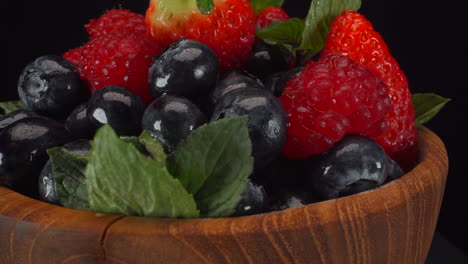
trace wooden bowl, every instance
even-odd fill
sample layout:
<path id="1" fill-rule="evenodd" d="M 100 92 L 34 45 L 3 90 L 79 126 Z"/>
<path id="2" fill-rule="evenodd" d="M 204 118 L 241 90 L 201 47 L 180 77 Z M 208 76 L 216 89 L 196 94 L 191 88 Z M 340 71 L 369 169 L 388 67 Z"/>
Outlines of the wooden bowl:
<path id="1" fill-rule="evenodd" d="M 420 162 L 416 168 L 401 178 L 378 189 L 343 198 L 322 202 L 288 210 L 252 216 L 236 218 L 182 220 L 168 220 L 100 214 L 63 208 L 34 200 L 0 186 L 0 264 L 72 263 L 76 264 L 109 263 L 118 264 L 169 263 L 174 264 L 191 263 L 252 263 L 256 264 L 293 263 L 423 263 L 427 257 L 436 225 L 444 191 L 448 168 L 447 153 L 442 141 L 428 129 L 424 128 L 419 130 L 420 148 Z"/>

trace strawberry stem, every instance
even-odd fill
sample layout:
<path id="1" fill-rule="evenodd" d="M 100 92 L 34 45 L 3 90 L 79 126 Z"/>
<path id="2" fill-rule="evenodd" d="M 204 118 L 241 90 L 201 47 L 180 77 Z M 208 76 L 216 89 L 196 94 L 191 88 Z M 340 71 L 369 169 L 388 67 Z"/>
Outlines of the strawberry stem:
<path id="1" fill-rule="evenodd" d="M 211 14 L 214 8 L 213 0 L 197 0 L 197 4 L 199 11 L 203 14 L 208 15 L 206 14 Z"/>

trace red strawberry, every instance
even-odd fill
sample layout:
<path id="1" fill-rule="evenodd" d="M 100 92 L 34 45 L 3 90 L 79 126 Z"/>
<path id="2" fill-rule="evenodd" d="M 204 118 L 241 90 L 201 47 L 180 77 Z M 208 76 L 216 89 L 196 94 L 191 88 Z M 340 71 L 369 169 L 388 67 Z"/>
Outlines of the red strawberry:
<path id="1" fill-rule="evenodd" d="M 260 28 L 266 27 L 267 26 L 271 23 L 277 21 L 284 21 L 290 19 L 289 15 L 280 7 L 270 6 L 263 9 L 257 14 L 256 19 L 256 26 Z"/>
<path id="2" fill-rule="evenodd" d="M 130 33 L 132 32 L 141 34 L 146 36 L 146 30 L 145 17 L 140 14 L 131 12 L 131 11 L 123 9 L 112 9 L 107 12 L 97 19 L 91 19 L 89 23 L 84 27 L 92 38 L 114 32 Z"/>
<path id="3" fill-rule="evenodd" d="M 146 13 L 146 21 L 148 29 L 152 37 L 163 47 L 165 47 L 181 38 L 189 39 L 199 41 L 207 45 L 214 50 L 220 61 L 220 67 L 224 70 L 242 69 L 249 57 L 255 38 L 255 15 L 252 6 L 248 0 L 214 0 L 214 9 L 212 13 L 208 15 L 203 14 L 197 9 L 197 0 L 151 0 L 149 7 Z"/>
<path id="4" fill-rule="evenodd" d="M 386 44 L 380 35 L 374 30 L 370 21 L 360 14 L 352 10 L 345 10 L 333 21 L 330 30 L 322 55 L 338 53 L 342 54 L 354 60 L 361 65 L 368 68 L 385 83 L 388 92 L 392 100 L 392 108 L 387 118 L 389 124 L 387 129 L 384 134 L 376 139 L 379 144 L 386 150 L 387 154 L 398 162 L 402 167 L 406 169 L 412 166 L 416 160 L 417 131 L 415 123 L 415 118 L 414 109 L 412 103 L 412 98 L 405 75 L 400 68 L 396 60 L 392 57 Z"/>
<path id="5" fill-rule="evenodd" d="M 80 77 L 88 83 L 92 92 L 104 87 L 111 85 L 117 85 L 125 87 L 141 96 L 144 101 L 148 102 L 152 99 L 148 87 L 148 70 L 153 57 L 160 53 L 161 49 L 154 40 L 136 33 L 109 33 L 111 34 L 102 35 L 92 39 L 82 47 L 68 52 L 63 55 L 67 59 L 75 63 Z M 79 51 L 79 58 L 76 56 Z"/>
<path id="6" fill-rule="evenodd" d="M 382 81 L 378 78 L 368 69 L 359 65 L 349 58 L 337 54 L 322 57 L 318 62 L 310 61 L 302 72 L 288 83 L 280 99 L 288 115 L 288 125 L 287 138 L 282 152 L 289 158 L 303 158 L 326 151 L 347 134 L 355 133 L 373 137 L 380 136 L 386 128 L 387 124 L 386 118 L 390 109 L 391 100 Z"/>

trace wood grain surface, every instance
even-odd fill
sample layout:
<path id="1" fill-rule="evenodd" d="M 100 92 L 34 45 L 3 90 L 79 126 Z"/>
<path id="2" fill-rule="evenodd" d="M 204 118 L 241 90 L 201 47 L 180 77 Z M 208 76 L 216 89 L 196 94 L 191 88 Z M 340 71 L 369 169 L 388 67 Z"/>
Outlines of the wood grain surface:
<path id="1" fill-rule="evenodd" d="M 343 198 L 278 212 L 238 218 L 181 220 L 171 220 L 98 214 L 67 209 L 37 201 L 0 187 L 0 264 L 53 264 L 57 263 L 84 264 L 103 263 L 126 264 L 165 263 L 175 264 L 194 263 L 251 263 L 256 264 L 269 263 L 322 263 L 326 264 L 354 263 L 358 264 L 373 263 L 424 263 L 432 241 L 442 200 L 448 169 L 447 153 L 442 141 L 428 129 L 422 128 L 420 132 L 420 163 L 415 169 L 401 178 L 378 189 Z"/>

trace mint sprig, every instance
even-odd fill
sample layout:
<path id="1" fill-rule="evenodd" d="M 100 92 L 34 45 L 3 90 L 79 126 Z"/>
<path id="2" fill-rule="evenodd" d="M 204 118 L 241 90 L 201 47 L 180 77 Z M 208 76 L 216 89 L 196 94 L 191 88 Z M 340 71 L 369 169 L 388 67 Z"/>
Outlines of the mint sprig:
<path id="1" fill-rule="evenodd" d="M 289 48 L 292 52 L 301 55 L 299 64 L 303 64 L 321 51 L 325 44 L 332 20 L 338 16 L 343 11 L 349 9 L 359 10 L 361 4 L 361 0 L 322 0 L 320 1 L 312 1 L 307 17 L 304 21 L 296 18 L 281 22 L 276 22 L 265 28 L 261 29 L 257 29 L 257 36 L 268 43 L 274 44 Z"/>
<path id="2" fill-rule="evenodd" d="M 240 196 L 247 183 L 249 176 L 253 170 L 253 159 L 251 155 L 252 148 L 247 125 L 247 116 L 235 118 L 223 119 L 200 127 L 177 147 L 175 153 L 168 158 L 168 167 L 170 172 L 179 179 L 185 188 L 194 195 L 202 215 L 208 217 L 220 217 L 230 215 L 241 198 Z"/>
<path id="3" fill-rule="evenodd" d="M 441 110 L 451 99 L 442 97 L 438 95 L 430 93 L 417 93 L 412 95 L 412 99 L 416 117 L 416 124 L 419 126 L 425 124 L 438 114 Z"/>
<path id="4" fill-rule="evenodd" d="M 90 210 L 101 212 L 140 216 L 145 216 L 179 218 L 189 218 L 198 217 L 199 213 L 192 195 L 187 192 L 178 180 L 171 176 L 165 167 L 161 167 L 150 157 L 144 155 L 132 144 L 120 139 L 110 126 L 104 126 L 97 132 L 92 144 L 92 149 L 86 171 L 86 184 L 89 195 Z"/>
<path id="5" fill-rule="evenodd" d="M 267 7 L 272 6 L 280 7 L 283 5 L 284 1 L 285 0 L 250 0 L 250 2 L 255 12 L 256 13 L 260 12 L 263 9 Z"/>
<path id="6" fill-rule="evenodd" d="M 24 105 L 20 102 L 22 101 L 8 101 L 6 102 L 0 102 L 0 116 L 3 114 L 8 114 L 17 110 L 19 110 L 24 109 Z"/>

